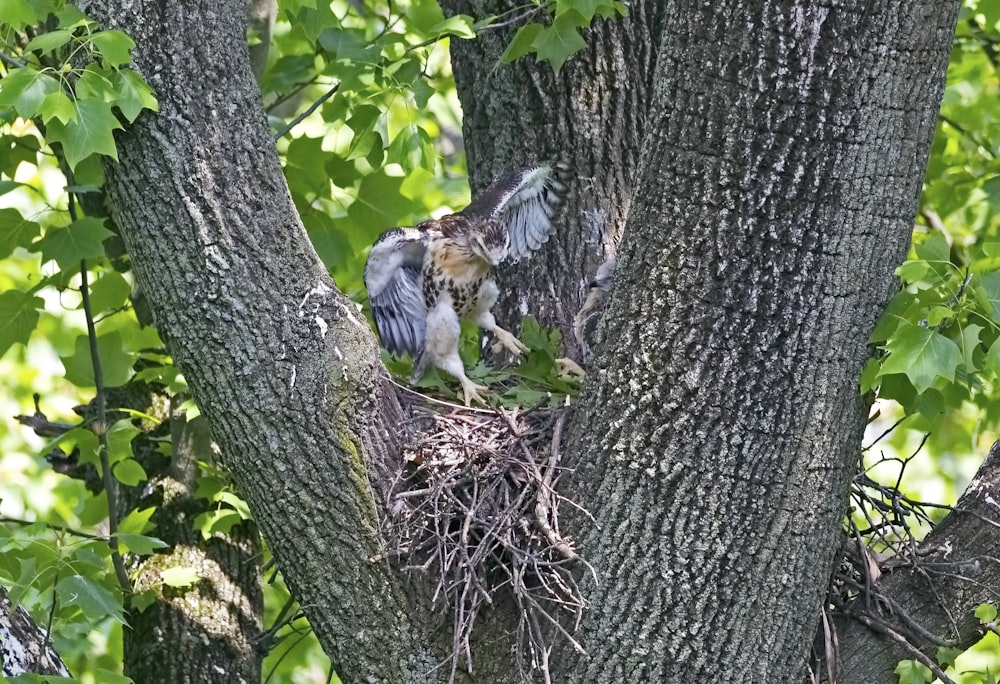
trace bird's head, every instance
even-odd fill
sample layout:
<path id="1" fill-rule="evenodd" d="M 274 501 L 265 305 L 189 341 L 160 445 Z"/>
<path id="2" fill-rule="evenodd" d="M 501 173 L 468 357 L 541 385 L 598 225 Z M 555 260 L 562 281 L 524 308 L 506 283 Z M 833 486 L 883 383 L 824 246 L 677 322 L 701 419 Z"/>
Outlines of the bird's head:
<path id="1" fill-rule="evenodd" d="M 507 258 L 509 247 L 509 235 L 505 225 L 501 221 L 490 220 L 483 223 L 481 227 L 472 233 L 470 241 L 470 246 L 473 253 L 491 266 L 496 266 Z"/>

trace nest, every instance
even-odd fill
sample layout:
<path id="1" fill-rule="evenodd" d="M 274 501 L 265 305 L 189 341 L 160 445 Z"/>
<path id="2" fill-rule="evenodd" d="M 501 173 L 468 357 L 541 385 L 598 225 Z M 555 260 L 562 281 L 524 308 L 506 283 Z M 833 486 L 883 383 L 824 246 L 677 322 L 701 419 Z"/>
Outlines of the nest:
<path id="1" fill-rule="evenodd" d="M 560 473 L 560 440 L 570 407 L 535 408 L 530 410 L 470 409 L 411 394 L 405 398 L 412 428 L 402 467 L 391 492 L 392 541 L 395 555 L 405 570 L 433 578 L 433 604 L 447 610 L 453 619 L 453 637 L 450 663 L 452 682 L 460 665 L 472 671 L 471 633 L 478 617 L 504 593 L 511 598 L 518 611 L 517 658 L 523 680 L 539 675 L 549 682 L 549 656 L 553 639 L 561 636 L 583 653 L 571 634 L 579 624 L 585 604 L 571 570 L 583 563 L 575 551 L 571 540 L 559 531 L 559 504 L 573 504 L 556 492 Z"/>

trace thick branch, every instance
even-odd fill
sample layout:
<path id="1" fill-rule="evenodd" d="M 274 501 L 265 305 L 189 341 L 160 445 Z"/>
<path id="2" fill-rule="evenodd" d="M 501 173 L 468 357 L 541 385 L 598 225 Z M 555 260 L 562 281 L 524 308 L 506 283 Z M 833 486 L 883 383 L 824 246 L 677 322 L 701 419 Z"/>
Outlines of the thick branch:
<path id="1" fill-rule="evenodd" d="M 410 605 L 403 585 L 383 559 L 376 521 L 383 473 L 398 454 L 396 429 L 398 406 L 388 388 L 374 337 L 353 303 L 337 291 L 310 244 L 289 197 L 251 73 L 245 40 L 246 2 L 180 2 L 94 2 L 86 8 L 110 26 L 124 29 L 136 40 L 135 63 L 158 94 L 160 113 L 143 117 L 118 139 L 120 163 L 107 166 L 108 193 L 139 283 L 147 295 L 159 329 L 185 375 L 241 492 L 245 495 L 292 589 L 303 605 L 342 680 L 417 681 L 438 661 L 410 617 Z"/>
<path id="2" fill-rule="evenodd" d="M 11 677 L 27 673 L 50 674 L 69 677 L 69 673 L 58 654 L 54 651 L 50 642 L 43 631 L 20 606 L 14 610 L 4 588 L 0 585 L 0 646 L 2 646 L 2 666 L 0 672 L 5 677 Z"/>
<path id="3" fill-rule="evenodd" d="M 1000 444 L 998 440 L 954 508 L 917 547 L 912 559 L 890 558 L 881 565 L 882 575 L 876 586 L 879 594 L 891 597 L 896 611 L 880 613 L 878 617 L 898 634 L 905 635 L 912 645 L 932 657 L 941 642 L 956 642 L 961 647 L 968 647 L 982 636 L 983 628 L 973 613 L 980 604 L 1000 602 L 1000 516 Z M 840 646 L 836 681 L 841 684 L 893 681 L 893 671 L 899 660 L 913 658 L 911 649 L 849 617 L 838 615 L 833 622 Z M 860 597 L 854 608 L 862 613 L 869 611 Z"/>

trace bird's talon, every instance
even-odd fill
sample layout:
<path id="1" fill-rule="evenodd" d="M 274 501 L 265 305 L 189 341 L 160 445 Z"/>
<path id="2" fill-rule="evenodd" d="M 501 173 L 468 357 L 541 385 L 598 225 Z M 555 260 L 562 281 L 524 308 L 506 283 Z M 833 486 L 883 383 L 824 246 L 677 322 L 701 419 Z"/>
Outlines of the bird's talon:
<path id="1" fill-rule="evenodd" d="M 572 359 L 567 357 L 563 357 L 555 360 L 555 363 L 559 371 L 559 374 L 565 376 L 575 376 L 581 378 L 585 377 L 586 373 L 584 369 L 576 362 Z"/>

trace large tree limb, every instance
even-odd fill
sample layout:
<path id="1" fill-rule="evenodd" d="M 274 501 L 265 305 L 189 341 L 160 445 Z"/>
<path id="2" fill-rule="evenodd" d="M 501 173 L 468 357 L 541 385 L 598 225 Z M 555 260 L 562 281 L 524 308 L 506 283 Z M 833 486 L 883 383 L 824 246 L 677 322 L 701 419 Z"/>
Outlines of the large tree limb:
<path id="1" fill-rule="evenodd" d="M 309 242 L 289 196 L 251 72 L 245 38 L 247 5 L 239 0 L 194 2 L 169 1 L 156 3 L 92 2 L 85 9 L 108 25 L 126 30 L 136 41 L 135 64 L 156 91 L 161 112 L 143 117 L 118 139 L 120 162 L 107 167 L 107 190 L 137 278 L 149 300 L 158 327 L 188 381 L 238 487 L 249 502 L 293 593 L 299 598 L 343 680 L 418 681 L 441 659 L 416 623 L 404 584 L 384 559 L 376 522 L 392 460 L 398 455 L 398 405 L 391 393 L 373 334 L 352 302 L 337 291 Z"/>
<path id="2" fill-rule="evenodd" d="M 884 560 L 874 594 L 891 600 L 892 606 L 869 595 L 861 595 L 847 610 L 865 621 L 839 614 L 833 621 L 839 647 L 836 669 L 837 682 L 841 684 L 862 684 L 868 682 L 891 681 L 893 671 L 900 660 L 914 658 L 914 648 L 933 658 L 937 647 L 946 643 L 966 649 L 981 638 L 984 628 L 973 614 L 981 603 L 1000 604 L 1000 559 L 997 554 L 1000 544 L 1000 442 L 997 442 L 953 509 L 906 558 L 894 557 Z M 909 642 L 909 648 L 889 634 L 899 635 Z"/>
<path id="3" fill-rule="evenodd" d="M 27 673 L 47 674 L 69 676 L 67 668 L 53 648 L 45 633 L 21 607 L 13 608 L 5 589 L 0 585 L 0 650 L 2 654 L 0 673 L 7 678 Z"/>

